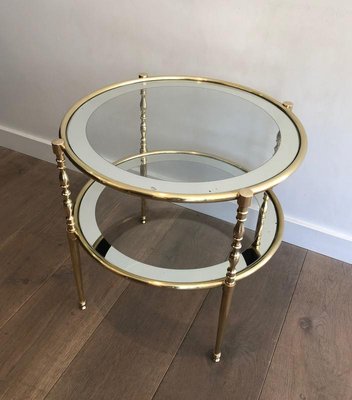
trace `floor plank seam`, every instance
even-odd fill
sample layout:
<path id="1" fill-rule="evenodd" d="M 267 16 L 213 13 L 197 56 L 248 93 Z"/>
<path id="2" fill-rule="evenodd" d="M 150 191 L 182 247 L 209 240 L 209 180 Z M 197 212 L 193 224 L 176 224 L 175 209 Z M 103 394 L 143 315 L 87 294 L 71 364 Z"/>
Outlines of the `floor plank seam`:
<path id="1" fill-rule="evenodd" d="M 269 361 L 265 376 L 263 380 L 259 394 L 256 400 L 260 400 L 268 375 L 277 347 L 280 340 L 281 335 L 286 322 L 287 316 L 291 307 L 292 302 L 299 282 L 300 280 L 302 271 L 307 257 L 308 251 L 307 249 L 300 269 L 299 272 L 291 297 L 280 329 L 273 351 Z"/>
<path id="2" fill-rule="evenodd" d="M 84 347 L 85 347 L 96 331 L 100 326 L 105 319 L 108 314 L 113 307 L 121 298 L 126 292 L 126 290 L 130 287 L 130 283 L 128 282 L 126 286 L 126 287 L 112 304 L 111 306 L 102 319 L 92 332 L 91 334 L 82 345 L 81 347 L 66 367 L 56 381 L 55 381 L 50 389 L 43 399 L 43 400 L 47 399 L 47 398 L 52 391 L 65 373 L 66 371 L 71 365 L 78 356 Z M 83 312 L 87 312 L 85 311 L 80 311 Z"/>
<path id="3" fill-rule="evenodd" d="M 54 275 L 67 261 L 70 257 L 68 255 L 58 266 L 52 273 L 48 275 L 47 279 L 32 293 L 19 307 L 8 319 L 1 324 L 0 325 L 0 330 L 2 330 L 5 325 L 10 322 L 15 315 L 27 304 L 27 302 L 31 300 L 33 296 L 35 296 L 42 288 Z"/>
<path id="4" fill-rule="evenodd" d="M 158 391 L 164 379 L 173 363 L 189 332 L 193 326 L 201 310 L 202 309 L 207 298 L 209 295 L 210 291 L 209 289 L 207 293 L 198 309 L 192 322 L 187 330 L 184 335 L 179 346 L 172 359 L 159 384 L 154 393 L 150 399 L 151 400 L 153 400 L 157 394 Z"/>

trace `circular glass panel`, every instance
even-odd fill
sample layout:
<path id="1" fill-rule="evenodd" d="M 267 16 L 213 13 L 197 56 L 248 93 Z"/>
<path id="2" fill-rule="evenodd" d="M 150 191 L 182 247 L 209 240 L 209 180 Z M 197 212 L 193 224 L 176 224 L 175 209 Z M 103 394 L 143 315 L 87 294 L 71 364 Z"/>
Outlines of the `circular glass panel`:
<path id="1" fill-rule="evenodd" d="M 143 84 L 132 85 L 129 92 L 118 95 L 99 106 L 89 117 L 86 128 L 87 139 L 92 148 L 107 161 L 112 162 L 140 152 L 141 127 L 141 116 L 145 125 L 146 149 L 150 151 L 161 150 L 187 150 L 213 154 L 221 158 L 225 158 L 243 165 L 248 171 L 257 168 L 273 157 L 279 128 L 272 116 L 253 102 L 236 95 L 222 91 L 215 87 L 206 87 L 202 85 L 190 85 L 181 81 L 175 86 L 154 86 L 143 89 Z M 140 100 L 145 99 L 141 109 Z M 208 181 L 213 180 L 210 175 Z M 184 181 L 189 181 L 185 176 Z"/>
<path id="2" fill-rule="evenodd" d="M 267 182 L 283 173 L 294 162 L 301 148 L 301 139 L 305 132 L 300 132 L 293 120 L 286 112 L 264 96 L 223 82 L 191 78 L 164 78 L 160 77 L 128 82 L 99 91 L 80 103 L 67 115 L 62 127 L 61 134 L 65 140 L 66 151 L 72 160 L 92 176 L 102 182 L 125 191 L 171 200 L 188 201 L 216 201 L 235 198 L 239 189 L 247 187 L 259 192 Z M 235 173 L 230 169 L 239 165 L 242 171 Z M 228 165 L 227 169 L 217 165 L 220 161 Z"/>
<path id="3" fill-rule="evenodd" d="M 119 162 L 118 167 L 124 170 L 139 176 L 142 172 L 144 176 L 160 180 L 167 180 L 171 182 L 200 182 L 215 181 L 225 179 L 245 173 L 236 166 L 212 157 L 206 154 L 169 153 L 151 154 L 147 155 L 141 155 Z"/>

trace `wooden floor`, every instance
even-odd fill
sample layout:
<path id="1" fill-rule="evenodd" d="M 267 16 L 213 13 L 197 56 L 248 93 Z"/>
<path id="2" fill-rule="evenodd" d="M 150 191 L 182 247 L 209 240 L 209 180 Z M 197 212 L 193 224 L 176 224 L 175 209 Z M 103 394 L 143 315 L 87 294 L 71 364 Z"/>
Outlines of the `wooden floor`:
<path id="1" fill-rule="evenodd" d="M 215 365 L 208 357 L 214 343 L 221 290 L 181 291 L 154 288 L 136 284 L 120 278 L 98 266 L 96 262 L 83 253 L 82 260 L 88 307 L 85 311 L 78 310 L 66 241 L 63 213 L 55 166 L 2 148 L 0 154 L 1 253 L 0 290 L 0 400 L 54 399 L 67 400 L 139 399 L 170 400 L 174 399 L 309 400 L 352 400 L 352 266 L 339 261 L 284 243 L 268 265 L 236 286 L 229 324 L 223 346 L 223 360 Z M 153 203 L 151 213 L 156 219 L 167 209 L 168 218 L 152 225 L 142 240 L 132 240 L 128 232 L 119 239 L 124 250 L 153 263 L 178 262 L 176 254 L 181 254 L 186 263 L 216 261 L 228 253 L 231 226 L 177 206 Z M 124 198 L 121 194 L 114 207 L 101 215 L 102 219 L 136 211 L 138 198 Z M 81 174 L 71 173 L 73 192 L 77 193 L 85 178 Z"/>

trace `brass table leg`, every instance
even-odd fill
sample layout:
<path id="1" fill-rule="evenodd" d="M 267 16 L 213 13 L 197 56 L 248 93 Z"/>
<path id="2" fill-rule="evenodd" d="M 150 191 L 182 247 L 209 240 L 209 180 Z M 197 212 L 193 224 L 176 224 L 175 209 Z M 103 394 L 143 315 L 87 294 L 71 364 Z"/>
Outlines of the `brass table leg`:
<path id="1" fill-rule="evenodd" d="M 86 302 L 84 292 L 80 262 L 79 245 L 76 235 L 73 213 L 73 203 L 71 199 L 71 193 L 69 189 L 70 185 L 68 176 L 66 171 L 65 158 L 63 150 L 64 146 L 64 141 L 61 139 L 57 139 L 52 142 L 53 151 L 56 156 L 56 161 L 59 172 L 59 176 L 60 186 L 62 190 L 63 202 L 66 215 L 66 228 L 72 264 L 79 300 L 79 306 L 83 311 L 86 307 Z"/>
<path id="2" fill-rule="evenodd" d="M 72 265 L 77 289 L 79 300 L 79 306 L 81 310 L 86 309 L 86 302 L 83 288 L 83 284 L 81 268 L 79 248 L 79 244 L 76 235 L 73 233 L 67 232 L 68 239 L 70 250 Z"/>
<path id="3" fill-rule="evenodd" d="M 147 152 L 146 131 L 147 133 L 146 120 L 146 111 L 147 107 L 146 96 L 146 90 L 141 88 L 140 93 L 140 132 L 141 136 L 140 141 L 140 154 Z M 140 220 L 142 224 L 146 224 L 146 211 L 147 213 L 146 199 L 141 197 L 141 216 Z M 147 176 L 147 164 L 146 157 L 141 157 L 140 174 L 142 176 Z M 149 76 L 145 73 L 139 74 L 139 78 L 145 78 Z"/>
<path id="4" fill-rule="evenodd" d="M 242 245 L 242 241 L 244 234 L 244 224 L 247 218 L 248 211 L 253 195 L 252 190 L 244 189 L 239 192 L 237 215 L 236 217 L 237 222 L 234 228 L 233 235 L 232 250 L 229 256 L 229 267 L 228 267 L 224 283 L 219 315 L 217 335 L 215 347 L 213 354 L 213 362 L 219 362 L 221 357 L 221 348 L 226 324 L 231 304 L 231 302 L 235 285 L 236 271 L 236 266 L 240 257 L 240 252 Z"/>

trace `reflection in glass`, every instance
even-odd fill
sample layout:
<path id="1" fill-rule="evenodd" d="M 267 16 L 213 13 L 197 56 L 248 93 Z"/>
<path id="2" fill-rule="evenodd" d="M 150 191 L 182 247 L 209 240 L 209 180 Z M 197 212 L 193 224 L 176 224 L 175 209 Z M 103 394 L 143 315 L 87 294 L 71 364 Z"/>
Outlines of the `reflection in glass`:
<path id="1" fill-rule="evenodd" d="M 163 150 L 188 150 L 214 154 L 222 158 L 237 162 L 249 170 L 258 168 L 272 157 L 279 128 L 273 119 L 263 109 L 233 93 L 232 94 L 197 84 L 184 86 L 180 81 L 178 86 L 159 86 L 150 87 L 146 90 L 139 84 L 133 85 L 127 93 L 123 93 L 104 103 L 93 112 L 88 121 L 86 132 L 88 140 L 95 151 L 107 160 L 111 162 L 142 152 L 139 142 L 140 123 L 142 104 L 146 107 L 148 101 L 147 118 L 148 132 L 144 149 L 148 146 L 148 151 Z M 144 94 L 141 101 L 141 90 L 145 90 Z"/>

